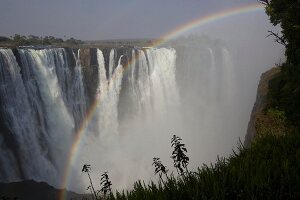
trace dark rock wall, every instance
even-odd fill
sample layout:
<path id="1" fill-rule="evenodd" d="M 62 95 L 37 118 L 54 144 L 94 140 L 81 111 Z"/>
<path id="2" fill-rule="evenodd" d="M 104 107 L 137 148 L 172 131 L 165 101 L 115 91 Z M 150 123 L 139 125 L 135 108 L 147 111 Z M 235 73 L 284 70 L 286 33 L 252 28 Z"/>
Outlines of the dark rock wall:
<path id="1" fill-rule="evenodd" d="M 250 145 L 252 140 L 253 140 L 257 133 L 255 125 L 256 125 L 257 116 L 263 111 L 267 104 L 269 87 L 269 81 L 275 77 L 280 71 L 280 68 L 276 67 L 275 67 L 271 69 L 262 74 L 260 80 L 257 91 L 256 101 L 255 101 L 251 114 L 250 120 L 248 124 L 248 127 L 247 132 L 245 138 L 244 144 L 247 148 Z"/>
<path id="2" fill-rule="evenodd" d="M 97 49 L 93 48 L 86 48 L 80 50 L 79 58 L 81 63 L 82 69 L 84 87 L 86 95 L 87 103 L 87 108 L 91 107 L 90 106 L 93 102 L 95 98 L 96 92 L 98 85 L 99 82 L 98 77 L 98 72 L 97 53 Z"/>
<path id="3" fill-rule="evenodd" d="M 94 101 L 96 97 L 97 88 L 99 83 L 98 72 L 97 49 L 95 48 L 81 48 L 80 51 L 79 57 L 81 64 L 82 68 L 83 78 L 84 87 L 87 99 L 87 107 L 90 107 Z M 132 48 L 126 47 L 121 47 L 116 49 L 115 48 L 114 60 L 114 64 L 112 72 L 114 72 L 115 68 L 118 66 L 118 62 L 121 56 L 123 55 L 122 59 L 121 60 L 121 64 L 125 67 L 127 66 L 129 61 L 131 58 L 131 54 Z M 103 54 L 105 63 L 106 75 L 106 76 L 109 81 L 109 58 L 111 49 L 109 48 L 102 48 L 101 50 Z"/>
<path id="4" fill-rule="evenodd" d="M 63 193 L 65 193 L 66 199 L 76 199 L 81 200 L 79 199 L 84 199 L 88 196 L 82 195 L 72 192 L 55 188 L 51 186 L 44 182 L 36 182 L 32 180 L 27 180 L 25 181 L 20 182 L 4 183 L 0 183 L 0 199 L 8 199 L 29 200 L 52 200 L 59 199 L 58 197 Z"/>

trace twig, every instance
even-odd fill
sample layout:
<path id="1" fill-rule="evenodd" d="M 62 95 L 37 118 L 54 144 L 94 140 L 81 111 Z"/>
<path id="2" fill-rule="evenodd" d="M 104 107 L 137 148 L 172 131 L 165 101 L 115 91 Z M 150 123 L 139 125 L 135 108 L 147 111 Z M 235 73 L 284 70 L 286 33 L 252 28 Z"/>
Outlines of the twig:
<path id="1" fill-rule="evenodd" d="M 269 4 L 270 6 L 270 1 L 268 0 L 258 0 L 258 2 L 268 6 Z"/>
<path id="2" fill-rule="evenodd" d="M 275 41 L 280 44 L 284 45 L 286 48 L 287 44 L 286 39 L 282 36 L 281 35 L 280 37 L 278 33 L 274 33 L 273 31 L 268 31 L 269 35 L 267 35 L 267 37 L 272 36 L 274 36 L 276 38 Z"/>

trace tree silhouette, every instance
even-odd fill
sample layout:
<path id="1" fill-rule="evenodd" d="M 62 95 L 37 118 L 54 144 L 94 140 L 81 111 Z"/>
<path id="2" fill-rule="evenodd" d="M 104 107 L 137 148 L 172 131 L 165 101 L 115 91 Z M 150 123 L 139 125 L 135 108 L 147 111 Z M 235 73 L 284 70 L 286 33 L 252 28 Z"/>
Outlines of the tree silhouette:
<path id="1" fill-rule="evenodd" d="M 269 5 L 270 4 L 270 0 L 259 0 L 257 1 L 265 5 Z"/>
<path id="2" fill-rule="evenodd" d="M 187 149 L 185 148 L 185 144 L 181 143 L 182 139 L 179 137 L 175 135 L 174 134 L 171 140 L 171 145 L 174 149 L 172 153 L 171 159 L 172 157 L 174 164 L 174 166 L 179 174 L 183 175 L 184 171 L 184 168 L 188 173 L 187 166 L 189 163 L 189 157 L 184 153 L 187 153 Z"/>
<path id="3" fill-rule="evenodd" d="M 90 186 L 92 189 L 95 199 L 98 200 L 98 198 L 92 182 L 90 175 L 91 165 L 85 164 L 84 163 L 82 170 L 82 172 L 88 173 L 87 174 L 89 178 L 90 184 Z"/>
<path id="4" fill-rule="evenodd" d="M 163 184 L 164 182 L 162 178 L 162 174 L 166 174 L 165 175 L 168 180 L 168 176 L 167 174 L 168 170 L 166 168 L 166 166 L 165 166 L 161 163 L 160 158 L 153 157 L 155 158 L 153 158 L 153 162 L 152 166 L 153 164 L 155 168 L 155 175 L 158 174 L 159 174 L 159 177 Z"/>
<path id="5" fill-rule="evenodd" d="M 100 181 L 101 188 L 100 193 L 101 191 L 104 195 L 104 197 L 105 197 L 107 193 L 111 193 L 111 185 L 112 185 L 110 180 L 109 179 L 108 172 L 104 172 L 101 176 L 101 183 Z"/>

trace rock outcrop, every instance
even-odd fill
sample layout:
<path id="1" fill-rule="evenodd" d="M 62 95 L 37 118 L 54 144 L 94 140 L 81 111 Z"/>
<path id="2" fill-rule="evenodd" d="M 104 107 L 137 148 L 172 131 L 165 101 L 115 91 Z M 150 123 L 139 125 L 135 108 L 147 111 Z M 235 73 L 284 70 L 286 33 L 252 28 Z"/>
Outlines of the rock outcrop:
<path id="1" fill-rule="evenodd" d="M 84 81 L 84 88 L 86 93 L 87 101 L 87 107 L 89 107 L 92 103 L 94 101 L 98 83 L 98 72 L 97 53 L 97 49 L 95 48 L 82 48 L 84 49 L 80 49 L 80 57 L 79 57 L 82 68 L 82 72 Z"/>
<path id="2" fill-rule="evenodd" d="M 268 93 L 269 89 L 269 81 L 276 77 L 280 72 L 280 68 L 279 67 L 275 67 L 265 72 L 261 75 L 260 81 L 258 86 L 256 100 L 253 107 L 251 114 L 250 121 L 249 121 L 244 143 L 245 147 L 248 147 L 251 143 L 252 139 L 253 140 L 257 133 L 256 129 L 256 125 L 257 117 L 261 114 L 263 110 L 266 106 L 268 101 L 267 100 Z"/>
<path id="3" fill-rule="evenodd" d="M 44 182 L 38 182 L 31 180 L 26 180 L 26 181 L 7 183 L 0 183 L 0 199 L 5 199 L 10 200 L 14 199 L 27 200 L 51 200 L 58 199 L 58 198 L 63 192 L 65 195 L 66 199 L 82 199 L 86 195 L 81 195 L 76 193 L 67 191 L 65 190 L 57 189 L 51 186 Z"/>

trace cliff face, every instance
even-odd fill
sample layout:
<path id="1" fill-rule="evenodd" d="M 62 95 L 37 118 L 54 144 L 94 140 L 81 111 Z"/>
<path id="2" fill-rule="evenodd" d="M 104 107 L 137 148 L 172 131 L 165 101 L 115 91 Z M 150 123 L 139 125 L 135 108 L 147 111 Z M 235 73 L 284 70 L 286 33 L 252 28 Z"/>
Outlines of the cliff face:
<path id="1" fill-rule="evenodd" d="M 269 81 L 278 75 L 280 71 L 280 68 L 276 67 L 275 67 L 271 69 L 262 74 L 260 80 L 257 91 L 256 101 L 255 102 L 251 113 L 250 120 L 248 124 L 247 132 L 245 138 L 244 144 L 247 148 L 249 146 L 252 140 L 253 140 L 257 133 L 256 126 L 256 122 L 259 115 L 262 114 L 263 109 L 266 107 L 267 103 L 267 97 L 269 89 Z"/>
<path id="2" fill-rule="evenodd" d="M 81 64 L 83 77 L 84 81 L 84 87 L 87 99 L 86 98 L 87 103 L 87 107 L 90 107 L 94 100 L 98 84 L 99 84 L 98 73 L 97 49 L 98 48 L 92 48 L 86 47 L 88 48 L 81 48 L 80 50 L 79 59 Z M 103 54 L 104 61 L 105 65 L 106 73 L 107 78 L 109 78 L 109 74 L 110 52 L 113 51 L 114 62 L 112 68 L 112 72 L 118 66 L 118 62 L 122 55 L 121 64 L 125 67 L 128 62 L 128 60 L 132 57 L 131 53 L 134 49 L 134 47 L 130 47 L 126 46 L 127 47 L 109 48 L 107 47 L 99 48 Z M 71 50 L 70 48 L 66 48 L 66 49 Z"/>
<path id="3" fill-rule="evenodd" d="M 80 49 L 80 52 L 79 57 L 82 68 L 82 72 L 84 81 L 84 88 L 86 93 L 87 101 L 87 106 L 89 107 L 95 97 L 96 92 L 98 83 L 98 72 L 97 53 L 97 49 L 93 48 L 82 48 L 84 49 Z"/>

